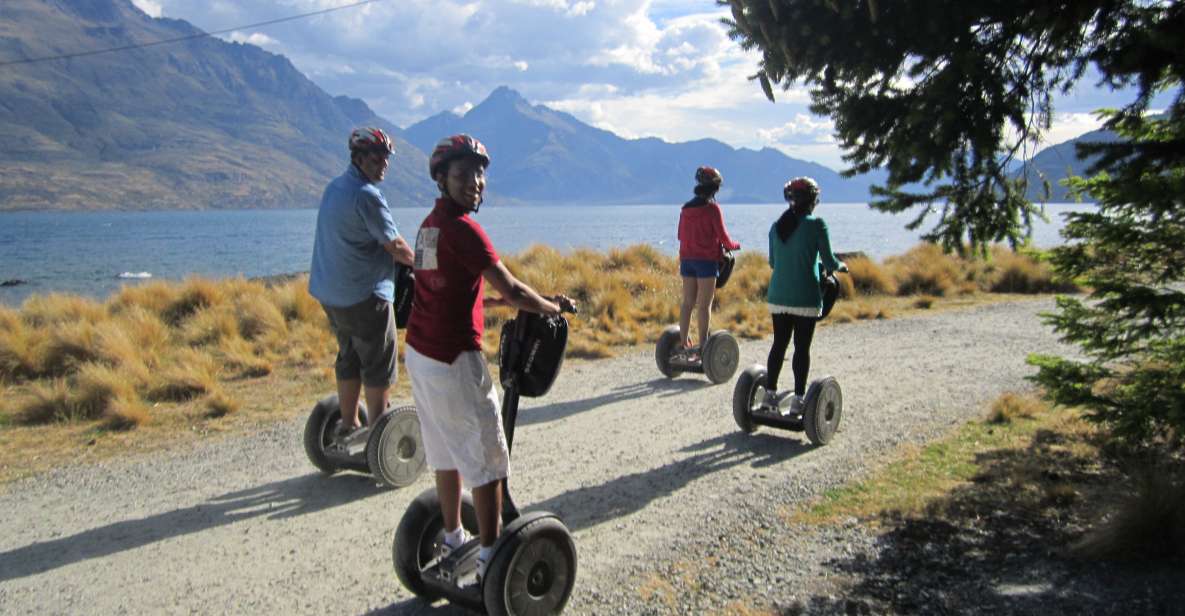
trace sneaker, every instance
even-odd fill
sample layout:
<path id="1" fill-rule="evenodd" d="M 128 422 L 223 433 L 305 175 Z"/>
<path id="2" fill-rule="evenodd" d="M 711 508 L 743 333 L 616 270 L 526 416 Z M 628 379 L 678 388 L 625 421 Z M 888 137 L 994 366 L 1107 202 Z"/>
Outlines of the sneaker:
<path id="1" fill-rule="evenodd" d="M 487 565 L 487 561 L 479 557 L 477 560 L 476 571 L 476 582 L 480 585 L 484 577 L 486 571 Z"/>
<path id="2" fill-rule="evenodd" d="M 779 405 L 779 398 L 777 392 L 772 390 L 767 390 L 764 395 L 762 406 L 771 410 L 777 410 Z"/>
<path id="3" fill-rule="evenodd" d="M 367 433 L 367 426 L 361 426 L 355 427 L 340 423 L 335 429 L 333 439 L 336 444 L 342 447 L 346 447 L 353 444 L 363 434 Z"/>
<path id="4" fill-rule="evenodd" d="M 463 546 L 473 538 L 462 527 L 460 540 L 458 541 L 456 545 L 450 545 L 446 539 L 442 539 L 437 546 L 436 555 L 439 559 L 445 558 L 455 550 Z"/>
<path id="5" fill-rule="evenodd" d="M 805 407 L 805 402 L 804 397 L 790 392 L 786 392 L 793 397 L 792 398 L 789 411 L 795 414 L 801 414 Z"/>

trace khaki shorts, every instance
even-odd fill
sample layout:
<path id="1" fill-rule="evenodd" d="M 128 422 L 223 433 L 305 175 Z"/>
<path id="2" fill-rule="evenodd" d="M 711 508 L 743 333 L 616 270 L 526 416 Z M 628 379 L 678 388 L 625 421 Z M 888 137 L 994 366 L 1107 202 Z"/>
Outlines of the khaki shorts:
<path id="1" fill-rule="evenodd" d="M 397 378 L 396 327 L 391 303 L 372 295 L 367 299 L 357 304 L 342 308 L 322 305 L 339 345 L 339 351 L 335 361 L 335 374 L 338 380 L 351 380 L 360 379 L 367 387 L 387 387 L 394 384 Z"/>
<path id="2" fill-rule="evenodd" d="M 477 351 L 462 352 L 451 365 L 426 357 L 408 345 L 405 350 L 405 366 L 411 381 L 413 395 L 419 416 L 426 460 L 433 470 L 457 470 L 466 486 L 477 487 L 507 477 L 509 473 L 509 453 L 503 428 L 498 394 L 482 354 Z"/>

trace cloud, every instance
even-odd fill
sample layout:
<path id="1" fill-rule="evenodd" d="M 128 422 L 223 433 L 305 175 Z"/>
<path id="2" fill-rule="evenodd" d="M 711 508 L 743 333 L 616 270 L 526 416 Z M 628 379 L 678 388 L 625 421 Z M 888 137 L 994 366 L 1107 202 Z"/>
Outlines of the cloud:
<path id="1" fill-rule="evenodd" d="M 162 7 L 160 1 L 148 0 L 132 0 L 133 5 L 145 13 L 153 17 L 162 17 Z"/>
<path id="2" fill-rule="evenodd" d="M 821 144 L 834 144 L 836 140 L 832 137 L 833 123 L 828 119 L 801 113 L 797 113 L 792 120 L 780 126 L 770 129 L 759 129 L 758 134 L 761 138 L 770 142 L 786 145 Z"/>
<path id="3" fill-rule="evenodd" d="M 251 44 L 278 52 L 282 46 L 274 39 L 262 33 L 258 32 L 245 33 L 236 30 L 228 35 L 229 40 L 236 42 Z"/>

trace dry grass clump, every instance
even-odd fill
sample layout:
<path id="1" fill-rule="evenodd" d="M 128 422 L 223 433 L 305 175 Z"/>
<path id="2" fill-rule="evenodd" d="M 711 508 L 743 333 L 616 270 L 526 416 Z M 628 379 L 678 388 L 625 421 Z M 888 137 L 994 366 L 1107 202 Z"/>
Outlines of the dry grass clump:
<path id="1" fill-rule="evenodd" d="M 52 293 L 43 296 L 35 295 L 25 300 L 21 307 L 22 318 L 29 326 L 41 328 L 67 323 L 75 323 L 84 322 L 95 323 L 106 318 L 106 308 L 101 304 L 85 297 L 56 293 Z"/>
<path id="2" fill-rule="evenodd" d="M 134 401 L 139 399 L 137 389 L 144 383 L 138 380 L 148 377 L 146 373 L 136 374 L 132 371 L 117 369 L 107 365 L 96 363 L 88 363 L 80 369 L 73 383 L 72 394 L 74 398 L 74 406 L 83 417 L 90 419 L 96 418 L 105 414 L 114 400 L 118 399 Z"/>
<path id="3" fill-rule="evenodd" d="M 165 321 L 174 327 L 199 310 L 222 302 L 225 298 L 224 288 L 217 282 L 209 279 L 198 277 L 192 277 L 185 280 L 174 299 L 165 308 L 161 314 Z"/>
<path id="4" fill-rule="evenodd" d="M 150 408 L 138 397 L 133 398 L 116 398 L 110 401 L 104 414 L 107 427 L 114 430 L 130 430 L 148 422 L 150 418 Z"/>
<path id="5" fill-rule="evenodd" d="M 1110 516 L 1070 547 L 1070 554 L 1082 558 L 1096 560 L 1136 560 L 1185 556 L 1185 481 L 1171 473 L 1148 470 L 1140 474 L 1135 493 L 1123 500 Z"/>
<path id="6" fill-rule="evenodd" d="M 222 391 L 215 391 L 208 396 L 205 402 L 208 414 L 212 417 L 221 417 L 235 413 L 241 408 L 241 402 Z"/>
<path id="7" fill-rule="evenodd" d="M 1048 408 L 1048 404 L 1035 395 L 1024 395 L 1011 392 L 1007 392 L 995 400 L 992 404 L 986 422 L 993 424 L 1005 424 L 1013 422 L 1018 418 L 1032 419 Z"/>
<path id="8" fill-rule="evenodd" d="M 66 421 L 77 418 L 80 414 L 75 407 L 70 384 L 64 379 L 47 379 L 31 382 L 16 402 L 17 415 L 24 423 L 45 423 L 53 421 Z"/>
<path id="9" fill-rule="evenodd" d="M 929 295 L 941 297 L 954 294 L 961 288 L 959 283 L 963 281 L 962 268 L 957 257 L 945 253 L 939 246 L 932 244 L 919 244 L 902 255 L 886 259 L 885 264 L 897 284 L 897 295 Z"/>
<path id="10" fill-rule="evenodd" d="M 1029 252 L 1014 252 L 998 246 L 992 250 L 992 259 L 985 290 L 998 293 L 1024 293 L 1028 294 L 1043 293 L 1076 292 L 1080 290 L 1073 282 L 1064 280 L 1056 276 L 1050 264 Z"/>
<path id="11" fill-rule="evenodd" d="M 146 395 L 149 400 L 176 402 L 185 401 L 216 390 L 218 386 L 218 371 L 213 359 L 208 355 L 194 349 L 182 349 L 176 355 L 160 372 L 154 374 L 152 380 L 147 387 Z"/>
<path id="12" fill-rule="evenodd" d="M 850 271 L 847 276 L 840 276 L 841 284 L 846 277 L 856 290 L 860 295 L 895 295 L 898 291 L 898 286 L 896 281 L 885 268 L 878 265 L 866 257 L 857 257 L 844 262 Z"/>

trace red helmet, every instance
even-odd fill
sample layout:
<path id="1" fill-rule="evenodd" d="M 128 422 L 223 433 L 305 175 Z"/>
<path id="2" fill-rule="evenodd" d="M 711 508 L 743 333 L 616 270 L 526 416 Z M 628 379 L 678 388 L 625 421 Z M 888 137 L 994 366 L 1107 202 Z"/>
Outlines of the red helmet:
<path id="1" fill-rule="evenodd" d="M 701 166 L 696 170 L 695 178 L 697 185 L 706 186 L 713 186 L 718 189 L 722 185 L 723 179 L 721 173 L 715 168 L 708 166 Z"/>
<path id="2" fill-rule="evenodd" d="M 820 188 L 817 182 L 812 178 L 803 176 L 794 178 L 787 182 L 784 186 L 783 194 L 786 201 L 809 206 L 813 204 L 818 198 L 820 194 Z"/>
<path id="3" fill-rule="evenodd" d="M 352 131 L 349 140 L 349 148 L 352 153 L 363 153 L 376 152 L 390 155 L 394 152 L 394 144 L 388 135 L 381 128 L 363 127 Z"/>
<path id="4" fill-rule="evenodd" d="M 458 134 L 440 140 L 430 156 L 429 163 L 430 177 L 435 178 L 437 173 L 450 162 L 459 158 L 471 156 L 479 159 L 483 167 L 488 167 L 490 158 L 484 145 L 476 139 L 466 134 Z"/>

